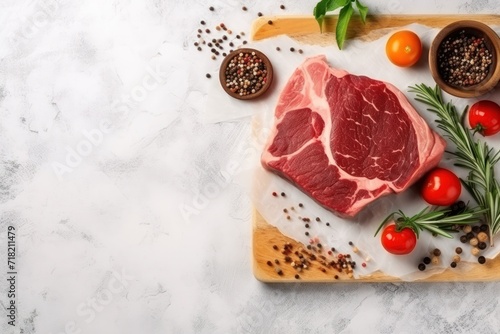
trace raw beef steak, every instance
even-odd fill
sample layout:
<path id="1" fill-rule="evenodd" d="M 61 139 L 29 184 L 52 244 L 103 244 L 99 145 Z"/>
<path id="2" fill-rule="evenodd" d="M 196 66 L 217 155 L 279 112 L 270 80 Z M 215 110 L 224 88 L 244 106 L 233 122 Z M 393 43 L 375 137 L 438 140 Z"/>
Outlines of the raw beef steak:
<path id="1" fill-rule="evenodd" d="M 295 70 L 281 94 L 275 112 L 275 122 L 262 156 L 262 163 L 265 168 L 287 179 L 323 206 L 341 216 L 353 217 L 365 206 L 379 197 L 393 192 L 398 193 L 404 191 L 427 171 L 438 164 L 444 151 L 445 141 L 429 127 L 399 90 L 390 84 L 329 67 L 324 56 L 318 56 L 307 60 Z"/>

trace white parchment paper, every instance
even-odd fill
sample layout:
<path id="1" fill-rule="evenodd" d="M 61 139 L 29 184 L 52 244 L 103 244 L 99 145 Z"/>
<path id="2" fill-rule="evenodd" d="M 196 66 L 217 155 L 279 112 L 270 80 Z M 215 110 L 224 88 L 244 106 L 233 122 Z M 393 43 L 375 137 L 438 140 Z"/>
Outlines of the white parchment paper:
<path id="1" fill-rule="evenodd" d="M 253 179 L 253 187 L 249 190 L 256 208 L 270 224 L 274 225 L 284 234 L 307 245 L 310 241 L 321 242 L 324 247 L 334 247 L 341 252 L 350 253 L 357 264 L 356 276 L 369 274 L 379 270 L 386 274 L 406 280 L 422 279 L 448 268 L 457 247 L 462 247 L 464 251 L 461 255 L 462 260 L 455 270 L 460 271 L 469 270 L 478 259 L 470 254 L 471 245 L 459 242 L 460 233 L 453 239 L 434 237 L 426 232 L 422 232 L 416 248 L 410 255 L 398 256 L 387 253 L 380 244 L 380 236 L 373 237 L 378 225 L 389 213 L 401 209 L 408 215 L 415 214 L 427 205 L 420 197 L 415 186 L 402 194 L 387 196 L 376 201 L 363 210 L 355 219 L 348 220 L 337 217 L 320 206 L 290 183 L 263 169 L 257 156 L 246 176 Z M 252 122 L 254 146 L 258 152 L 262 150 L 273 121 L 274 109 L 280 92 L 294 70 L 307 57 L 324 54 L 331 66 L 346 70 L 352 74 L 369 76 L 374 79 L 390 82 L 406 94 L 408 98 L 433 129 L 442 134 L 436 127 L 433 115 L 425 110 L 425 105 L 414 101 L 414 94 L 408 93 L 408 86 L 424 83 L 433 87 L 435 84 L 428 69 L 427 54 L 431 42 L 438 30 L 415 24 L 402 28 L 414 31 L 420 36 L 424 47 L 422 59 L 412 68 L 399 68 L 390 63 L 385 54 L 385 44 L 390 34 L 371 42 L 349 40 L 341 52 L 334 45 L 325 47 L 312 45 L 302 45 L 284 35 L 248 45 L 265 53 L 272 62 L 275 75 L 273 85 L 268 93 L 259 101 L 240 101 L 229 97 L 215 80 L 211 83 L 204 120 L 210 122 L 234 121 L 239 120 Z M 423 273 L 417 269 L 418 264 L 436 248 L 442 251 L 439 265 L 430 265 Z M 445 154 L 440 166 L 452 169 L 460 176 L 465 177 L 466 171 L 454 167 L 452 157 Z M 461 99 L 445 94 L 445 98 L 452 101 L 460 110 L 479 99 Z M 486 250 L 481 254 L 489 258 L 495 257 L 500 251 L 500 240 L 496 240 L 497 246 Z M 480 99 L 489 99 L 500 103 L 500 98 L 497 89 Z M 305 235 L 304 223 L 298 217 L 311 217 L 309 236 Z M 487 139 L 492 148 L 500 148 L 500 138 Z M 463 190 L 461 200 L 470 201 L 469 195 Z M 360 250 L 357 254 L 353 253 L 349 240 Z M 286 196 L 273 197 L 272 192 L 284 192 Z M 315 217 L 320 217 L 320 222 L 316 222 Z M 296 52 L 289 51 L 292 46 Z M 282 212 L 286 207 L 288 214 Z M 299 202 L 304 206 L 299 209 Z M 366 267 L 360 266 L 364 262 Z"/>

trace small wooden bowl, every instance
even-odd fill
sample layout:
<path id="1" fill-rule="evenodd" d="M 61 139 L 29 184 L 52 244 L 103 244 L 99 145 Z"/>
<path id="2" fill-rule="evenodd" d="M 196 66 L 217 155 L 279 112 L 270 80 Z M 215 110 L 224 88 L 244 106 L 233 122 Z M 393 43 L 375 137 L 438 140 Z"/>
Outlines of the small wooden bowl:
<path id="1" fill-rule="evenodd" d="M 249 100 L 257 98 L 261 96 L 268 90 L 271 85 L 273 78 L 273 68 L 271 63 L 267 57 L 261 52 L 255 49 L 247 48 L 244 48 L 235 50 L 227 55 L 223 61 L 220 68 L 219 73 L 219 79 L 221 84 L 223 88 L 231 97 L 242 100 Z M 266 77 L 266 82 L 255 93 L 251 93 L 246 95 L 241 95 L 237 92 L 238 91 L 234 92 L 229 89 L 231 88 L 226 85 L 226 70 L 232 59 L 242 54 L 253 54 L 257 57 L 262 60 L 267 72 Z"/>
<path id="2" fill-rule="evenodd" d="M 498 83 L 500 79 L 500 64 L 499 60 L 500 54 L 500 40 L 497 34 L 487 25 L 477 21 L 469 20 L 462 20 L 450 24 L 444 27 L 436 36 L 431 45 L 429 52 L 429 68 L 434 79 L 440 88 L 448 93 L 458 97 L 468 98 L 482 95 L 493 89 Z M 448 38 L 460 33 L 461 31 L 465 31 L 467 35 L 472 35 L 479 38 L 484 38 L 486 46 L 492 55 L 492 60 L 487 77 L 479 83 L 474 85 L 463 87 L 450 84 L 444 81 L 439 72 L 438 65 L 438 54 L 441 44 Z"/>

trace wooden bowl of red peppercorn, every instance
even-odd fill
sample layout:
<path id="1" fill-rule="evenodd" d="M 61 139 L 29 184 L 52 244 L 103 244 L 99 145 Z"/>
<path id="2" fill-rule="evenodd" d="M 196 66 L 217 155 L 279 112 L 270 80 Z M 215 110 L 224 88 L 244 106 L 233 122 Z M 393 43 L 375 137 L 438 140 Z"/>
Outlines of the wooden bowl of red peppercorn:
<path id="1" fill-rule="evenodd" d="M 219 72 L 219 79 L 223 88 L 228 94 L 234 98 L 242 100 L 248 100 L 257 98 L 263 95 L 269 88 L 273 79 L 273 67 L 266 55 L 256 49 L 246 48 L 242 48 L 233 51 L 226 56 L 221 65 Z"/>
<path id="2" fill-rule="evenodd" d="M 466 98 L 475 97 L 485 94 L 495 88 L 500 79 L 500 40 L 497 34 L 487 25 L 477 21 L 469 20 L 462 20 L 450 24 L 442 29 L 432 42 L 429 52 L 429 68 L 434 79 L 441 89 L 454 96 Z"/>

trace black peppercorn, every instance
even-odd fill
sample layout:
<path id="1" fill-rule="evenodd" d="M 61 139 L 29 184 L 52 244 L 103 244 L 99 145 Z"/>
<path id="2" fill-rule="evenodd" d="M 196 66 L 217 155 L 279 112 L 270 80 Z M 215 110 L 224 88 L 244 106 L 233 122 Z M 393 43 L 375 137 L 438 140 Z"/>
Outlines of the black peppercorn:
<path id="1" fill-rule="evenodd" d="M 418 266 L 418 268 L 420 271 L 424 271 L 426 269 L 426 265 L 424 263 L 420 263 Z"/>
<path id="2" fill-rule="evenodd" d="M 478 259 L 478 263 L 483 264 L 486 262 L 486 258 L 483 256 L 479 256 Z"/>
<path id="3" fill-rule="evenodd" d="M 425 265 L 426 264 L 427 265 L 431 263 L 431 259 L 428 257 L 424 257 L 423 261 Z"/>

